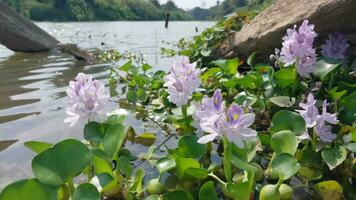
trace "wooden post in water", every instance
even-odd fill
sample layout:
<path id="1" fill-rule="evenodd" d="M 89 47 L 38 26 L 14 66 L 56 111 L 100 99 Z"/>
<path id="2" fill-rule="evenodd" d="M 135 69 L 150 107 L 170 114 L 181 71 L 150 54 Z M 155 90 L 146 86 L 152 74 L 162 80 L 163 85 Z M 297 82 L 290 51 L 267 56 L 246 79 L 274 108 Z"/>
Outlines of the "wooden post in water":
<path id="1" fill-rule="evenodd" d="M 165 24 L 165 28 L 168 28 L 169 21 L 170 17 L 170 13 L 168 12 L 166 13 Z"/>

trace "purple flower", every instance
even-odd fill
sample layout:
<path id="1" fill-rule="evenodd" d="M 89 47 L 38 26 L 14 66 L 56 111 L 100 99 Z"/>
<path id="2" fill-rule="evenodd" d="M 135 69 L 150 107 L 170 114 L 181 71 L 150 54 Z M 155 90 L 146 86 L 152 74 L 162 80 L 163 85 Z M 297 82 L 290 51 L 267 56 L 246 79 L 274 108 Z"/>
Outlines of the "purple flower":
<path id="1" fill-rule="evenodd" d="M 295 63 L 298 72 L 301 76 L 309 78 L 311 73 L 314 69 L 314 65 L 316 61 L 316 56 L 315 50 L 313 46 L 314 39 L 317 35 L 314 30 L 314 25 L 309 25 L 308 19 L 304 21 L 297 31 L 296 25 L 293 29 L 287 29 L 287 35 L 283 37 L 283 41 L 280 56 L 280 60 L 287 65 L 291 65 Z"/>
<path id="2" fill-rule="evenodd" d="M 336 135 L 332 133 L 332 127 L 328 124 L 337 124 L 338 122 L 336 114 L 332 114 L 327 112 L 327 107 L 328 103 L 325 99 L 322 106 L 322 112 L 320 115 L 318 109 L 315 105 L 316 101 L 311 93 L 308 96 L 306 104 L 302 103 L 298 105 L 304 110 L 297 110 L 305 120 L 307 128 L 313 128 L 315 132 L 323 142 L 332 142 L 335 138 L 336 140 Z M 299 139 L 303 140 L 306 139 L 310 139 L 310 137 L 306 131 L 303 135 L 299 136 Z"/>
<path id="3" fill-rule="evenodd" d="M 184 56 L 177 58 L 170 70 L 169 74 L 164 77 L 165 84 L 164 85 L 167 89 L 169 95 L 168 97 L 169 101 L 179 106 L 185 105 L 188 101 L 191 96 L 196 90 L 200 86 L 201 82 L 199 78 L 201 72 L 200 69 L 196 69 L 196 63 L 189 63 L 189 58 Z"/>
<path id="4" fill-rule="evenodd" d="M 249 127 L 253 124 L 255 117 L 254 113 L 250 113 L 244 114 L 244 113 L 242 108 L 236 104 L 232 104 L 229 109 L 228 108 L 227 115 L 226 128 L 225 133 L 229 141 L 235 143 L 237 147 L 243 148 L 244 146 L 244 141 L 257 137 L 257 132 Z"/>
<path id="5" fill-rule="evenodd" d="M 225 109 L 225 105 L 223 101 L 222 102 L 222 97 L 221 90 L 217 89 L 219 90 L 215 90 L 213 97 L 211 98 L 204 96 L 201 103 L 199 103 L 195 102 L 195 106 L 196 110 L 192 115 L 195 123 L 195 127 L 197 128 L 199 132 L 202 132 L 203 130 L 200 125 L 202 121 L 203 122 L 210 120 L 215 121 L 219 118 L 224 114 L 223 112 Z"/>
<path id="6" fill-rule="evenodd" d="M 89 120 L 97 115 L 99 110 L 100 110 L 104 107 L 109 96 L 105 92 L 105 86 L 101 82 L 92 79 L 92 77 L 83 73 L 79 73 L 74 81 L 70 81 L 69 86 L 66 91 L 68 98 L 68 102 L 72 105 L 66 109 L 66 113 L 70 116 L 64 120 L 67 123 L 71 123 L 71 126 L 73 126 L 80 120 Z"/>
<path id="7" fill-rule="evenodd" d="M 195 121 L 199 126 L 201 130 L 208 133 L 208 134 L 202 137 L 198 140 L 198 144 L 199 143 L 205 144 L 225 135 L 229 141 L 235 143 L 238 147 L 243 148 L 244 146 L 244 141 L 257 136 L 257 132 L 248 127 L 254 123 L 255 115 L 251 113 L 244 114 L 244 112 L 242 108 L 236 104 L 232 104 L 226 112 L 224 101 L 222 101 L 221 90 L 216 90 L 212 98 L 204 97 L 200 106 L 194 114 L 193 117 Z"/>
<path id="8" fill-rule="evenodd" d="M 341 33 L 337 32 L 336 32 L 332 34 L 329 34 L 328 38 L 325 42 L 325 44 L 321 46 L 322 50 L 321 52 L 323 56 L 338 59 L 342 59 L 346 56 L 344 55 L 347 49 L 350 45 L 347 42 L 347 40 Z"/>
<path id="9" fill-rule="evenodd" d="M 304 110 L 295 110 L 300 113 L 300 114 L 304 119 L 306 123 L 307 128 L 311 128 L 315 126 L 317 124 L 317 120 L 319 116 L 318 109 L 315 105 L 316 101 L 314 98 L 314 96 L 310 93 L 307 98 L 307 102 L 304 104 L 305 103 L 300 103 L 299 106 Z"/>

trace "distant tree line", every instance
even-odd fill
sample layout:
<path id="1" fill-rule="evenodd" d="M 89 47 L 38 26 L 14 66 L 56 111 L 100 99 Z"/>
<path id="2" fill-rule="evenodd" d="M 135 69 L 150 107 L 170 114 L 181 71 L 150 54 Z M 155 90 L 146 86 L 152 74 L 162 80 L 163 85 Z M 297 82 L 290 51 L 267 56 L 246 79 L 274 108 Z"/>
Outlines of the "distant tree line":
<path id="1" fill-rule="evenodd" d="M 222 18 L 222 17 L 235 11 L 240 8 L 251 7 L 256 7 L 262 5 L 264 2 L 273 0 L 217 0 L 217 5 L 208 9 L 198 8 L 200 7 L 195 8 L 190 11 L 186 11 L 177 7 L 172 1 L 169 1 L 165 4 L 161 5 L 158 0 L 3 0 L 23 15 L 35 21 L 103 21 L 126 20 L 161 20 L 165 18 L 165 14 L 169 11 L 171 20 L 213 20 Z"/>

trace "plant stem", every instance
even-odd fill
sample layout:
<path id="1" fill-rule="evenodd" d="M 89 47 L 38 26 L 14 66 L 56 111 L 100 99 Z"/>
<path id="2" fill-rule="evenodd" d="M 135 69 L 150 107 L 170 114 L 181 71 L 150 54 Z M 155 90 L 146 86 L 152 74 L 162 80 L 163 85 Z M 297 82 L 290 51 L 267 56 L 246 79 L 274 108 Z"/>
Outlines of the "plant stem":
<path id="1" fill-rule="evenodd" d="M 214 174 L 212 173 L 210 173 L 207 175 L 213 178 L 221 184 L 225 186 L 227 184 L 223 181 L 218 177 Z"/>
<path id="2" fill-rule="evenodd" d="M 187 117 L 188 116 L 187 112 L 188 106 L 188 104 L 183 105 L 181 106 L 182 112 L 183 117 Z"/>
<path id="3" fill-rule="evenodd" d="M 224 170 L 227 182 L 230 183 L 231 183 L 232 179 L 231 164 L 231 145 L 226 136 L 224 135 L 223 139 L 224 149 L 224 153 L 223 160 Z"/>

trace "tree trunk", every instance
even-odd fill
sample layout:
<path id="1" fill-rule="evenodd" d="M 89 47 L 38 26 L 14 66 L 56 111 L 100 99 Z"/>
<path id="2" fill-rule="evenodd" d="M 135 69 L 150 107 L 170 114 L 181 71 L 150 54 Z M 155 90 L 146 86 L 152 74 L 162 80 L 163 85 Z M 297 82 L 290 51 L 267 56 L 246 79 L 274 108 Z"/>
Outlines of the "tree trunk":
<path id="1" fill-rule="evenodd" d="M 257 52 L 260 58 L 266 59 L 270 54 L 274 53 L 274 48 L 281 48 L 282 42 L 282 37 L 285 35 L 288 28 L 292 28 L 295 24 L 299 26 L 304 19 L 309 19 L 310 23 L 315 24 L 315 30 L 318 34 L 318 39 L 315 44 L 319 44 L 324 41 L 328 34 L 337 31 L 343 33 L 349 40 L 351 44 L 356 44 L 356 0 L 276 0 L 276 2 L 257 16 L 249 23 L 244 25 L 242 29 L 230 36 L 227 40 L 223 42 L 217 50 L 216 55 L 228 58 L 238 56 L 246 57 L 253 52 Z"/>

